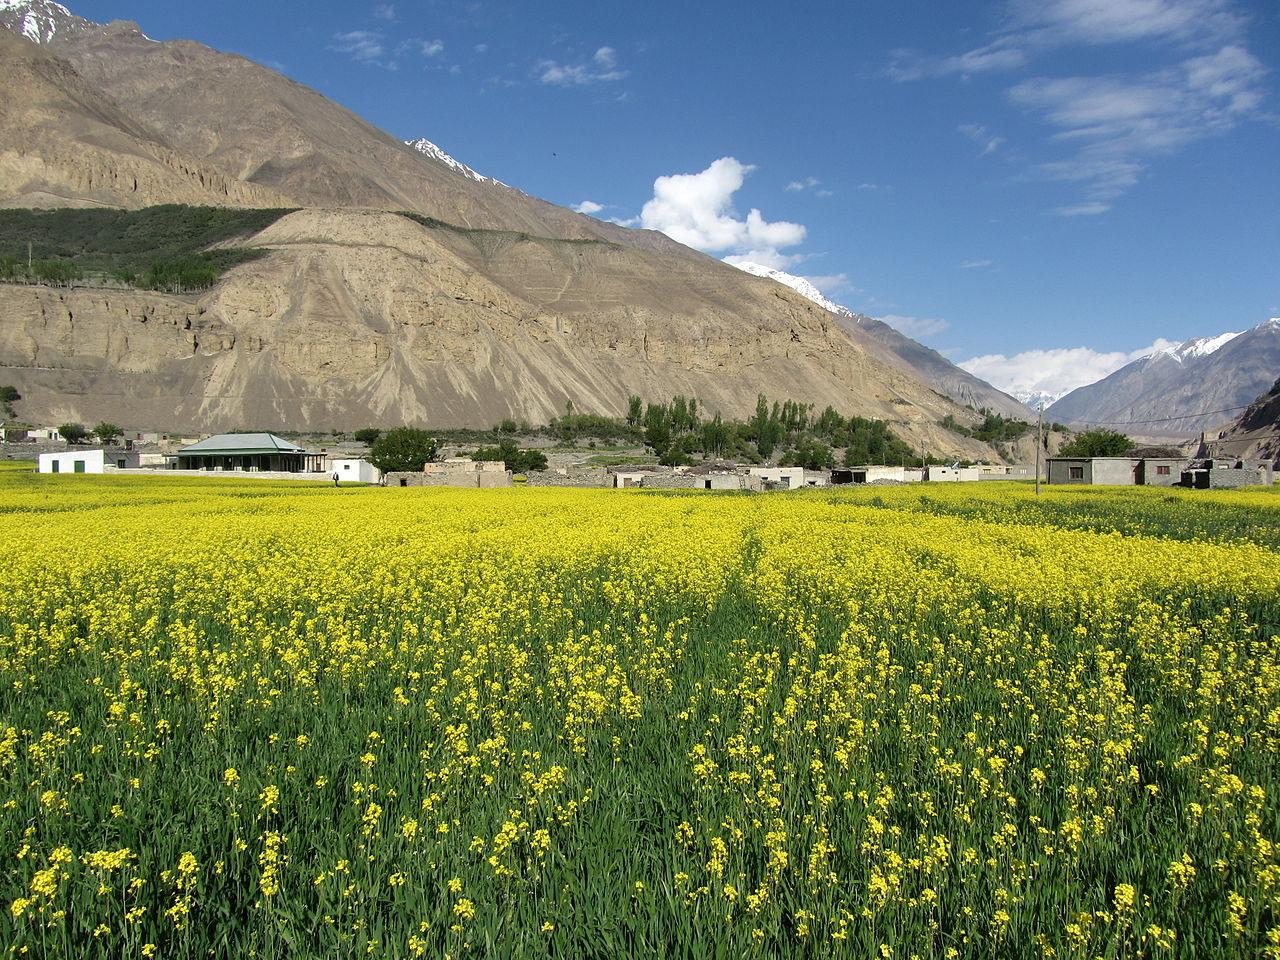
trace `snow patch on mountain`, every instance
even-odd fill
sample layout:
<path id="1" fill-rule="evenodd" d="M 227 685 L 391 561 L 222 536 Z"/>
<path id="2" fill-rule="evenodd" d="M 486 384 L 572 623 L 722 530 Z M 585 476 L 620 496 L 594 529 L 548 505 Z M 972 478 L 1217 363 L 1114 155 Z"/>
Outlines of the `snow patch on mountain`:
<path id="1" fill-rule="evenodd" d="M 410 147 L 422 154 L 442 163 L 471 180 L 478 182 L 492 184 L 505 187 L 509 185 L 497 180 L 483 175 L 453 157 L 431 141 L 425 138 L 404 142 Z"/>
<path id="2" fill-rule="evenodd" d="M 10 20 L 10 27 L 35 43 L 48 43 L 57 33 L 60 23 L 75 17 L 67 8 L 51 0 L 0 0 L 0 14 L 16 14 Z"/>
<path id="3" fill-rule="evenodd" d="M 1163 356 L 1168 356 L 1180 363 L 1193 359 L 1209 356 L 1236 338 L 1241 336 L 1241 332 L 1228 332 L 1213 337 L 1193 338 L 1152 352 L 1148 357 L 1152 359 Z"/>
<path id="4" fill-rule="evenodd" d="M 753 275 L 774 280 L 789 287 L 830 312 L 856 321 L 858 317 L 853 311 L 825 297 L 813 283 L 805 278 L 787 273 L 783 271 L 750 261 L 726 258 L 724 262 Z"/>
<path id="5" fill-rule="evenodd" d="M 1070 391 L 1026 391 L 1012 390 L 1008 393 L 1031 409 L 1036 410 L 1043 406 L 1046 410 L 1056 401 Z"/>

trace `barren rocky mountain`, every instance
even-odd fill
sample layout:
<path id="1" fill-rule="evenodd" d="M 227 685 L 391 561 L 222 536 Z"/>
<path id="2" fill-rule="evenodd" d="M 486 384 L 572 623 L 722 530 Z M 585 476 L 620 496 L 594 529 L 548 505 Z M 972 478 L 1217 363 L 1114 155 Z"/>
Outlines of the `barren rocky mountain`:
<path id="1" fill-rule="evenodd" d="M 270 188 L 241 182 L 208 165 L 182 155 L 85 80 L 63 60 L 47 54 L 42 48 L 5 30 L 0 30 L 0 161 L 0 206 L 55 206 L 98 205 L 138 207 L 161 202 L 255 206 L 281 205 L 282 198 Z"/>
<path id="2" fill-rule="evenodd" d="M 1190 436 L 1206 430 L 1212 431 L 1231 421 L 1238 411 L 1267 389 L 1280 369 L 1280 318 L 1272 319 L 1244 332 L 1193 339 L 1134 361 L 1100 381 L 1077 389 L 1053 403 L 1047 414 L 1064 423 L 1117 422 L 1121 430 L 1132 421 L 1153 421 L 1127 429 L 1149 435 Z"/>
<path id="3" fill-rule="evenodd" d="M 841 327 L 856 341 L 886 363 L 917 377 L 939 392 L 961 404 L 980 410 L 989 410 L 1010 419 L 1030 422 L 1035 416 L 1034 412 L 1016 399 L 958 366 L 936 351 L 904 335 L 885 322 L 856 312 L 827 298 L 808 279 L 750 261 L 738 261 L 733 264 L 739 269 L 756 276 L 768 277 L 790 287 L 834 314 Z"/>
<path id="4" fill-rule="evenodd" d="M 1271 389 L 1251 404 L 1237 420 L 1208 443 L 1209 452 L 1216 456 L 1269 459 L 1280 465 L 1280 378 Z"/>
<path id="5" fill-rule="evenodd" d="M 626 229 L 553 205 L 496 182 L 480 182 L 378 129 L 322 95 L 250 60 L 189 41 L 154 42 L 133 23 L 122 21 L 100 26 L 75 17 L 76 29 L 58 29 L 47 42 L 47 50 L 67 60 L 85 79 L 128 107 L 131 114 L 179 150 L 231 177 L 277 190 L 297 206 L 365 207 L 413 211 L 463 226 L 524 231 L 541 235 L 608 239 L 626 245 L 693 253 L 661 234 Z"/>
<path id="6" fill-rule="evenodd" d="M 569 241 L 424 225 L 398 214 L 356 210 L 303 210 L 287 216 L 245 243 L 269 249 L 266 258 L 233 269 L 217 287 L 199 299 L 138 292 L 0 286 L 0 359 L 17 378 L 26 409 L 45 410 L 48 417 L 93 416 L 187 428 L 233 425 L 282 428 L 299 422 L 334 428 L 401 422 L 483 426 L 509 416 L 545 423 L 571 399 L 580 410 L 621 413 L 629 392 L 656 398 L 681 393 L 698 396 L 710 410 L 747 411 L 761 392 L 888 420 L 903 436 L 957 456 L 990 455 L 986 446 L 935 426 L 956 405 L 852 344 L 826 311 L 772 282 L 745 278 L 729 267 L 590 241 Z"/>
<path id="7" fill-rule="evenodd" d="M 265 248 L 266 256 L 234 268 L 205 294 L 185 296 L 130 290 L 0 285 L 0 369 L 24 394 L 24 414 L 39 420 L 101 420 L 168 429 L 335 428 L 412 423 L 486 426 L 507 415 L 543 423 L 571 400 L 579 410 L 620 414 L 630 392 L 655 400 L 679 393 L 697 396 L 708 410 L 743 415 L 762 393 L 886 420 L 906 439 L 953 457 L 990 458 L 991 448 L 936 426 L 948 413 L 967 423 L 973 415 L 839 326 L 833 315 L 777 282 L 752 277 L 657 234 L 602 223 L 462 172 L 383 133 L 316 93 L 249 61 L 188 42 L 155 43 L 129 23 L 92 24 L 45 0 L 6 5 L 3 78 L 0 156 L 60 172 L 41 181 L 9 172 L 0 182 L 12 205 L 141 205 L 162 202 L 301 208 L 240 245 Z M 109 149 L 110 177 L 76 178 L 75 157 Z M 48 91 L 35 121 L 11 107 L 32 85 Z"/>

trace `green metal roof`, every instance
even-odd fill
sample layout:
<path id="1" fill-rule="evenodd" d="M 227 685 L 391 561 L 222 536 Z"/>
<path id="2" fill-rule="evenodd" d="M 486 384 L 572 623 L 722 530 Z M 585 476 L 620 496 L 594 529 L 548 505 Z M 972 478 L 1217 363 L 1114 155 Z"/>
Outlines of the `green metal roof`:
<path id="1" fill-rule="evenodd" d="M 275 435 L 268 433 L 229 433 L 212 436 L 178 451 L 178 456 L 268 454 L 278 453 L 305 454 L 305 450 Z"/>

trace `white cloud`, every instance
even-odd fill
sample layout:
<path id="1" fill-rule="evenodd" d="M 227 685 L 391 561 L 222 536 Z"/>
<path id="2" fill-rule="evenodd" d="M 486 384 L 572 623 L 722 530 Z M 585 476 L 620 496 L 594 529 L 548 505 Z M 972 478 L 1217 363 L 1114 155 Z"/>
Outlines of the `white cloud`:
<path id="1" fill-rule="evenodd" d="M 900 82 L 952 75 L 967 77 L 975 74 L 1009 71 L 1025 66 L 1036 55 L 1053 48 L 1071 44 L 1104 45 L 1144 41 L 1205 48 L 1238 39 L 1243 30 L 1244 18 L 1234 13 L 1232 0 L 1010 0 L 1004 21 L 996 36 L 988 43 L 959 54 L 941 57 L 924 55 L 908 48 L 891 51 L 888 77 Z"/>
<path id="2" fill-rule="evenodd" d="M 1082 184 L 1084 197 L 1052 211 L 1065 216 L 1096 215 L 1110 208 L 1110 202 L 1135 184 L 1151 159 L 1193 142 L 1228 130 L 1244 120 L 1262 115 L 1264 66 L 1243 45 L 1245 17 L 1236 12 L 1236 0 L 1008 0 L 1001 27 L 986 44 L 955 56 L 931 57 L 909 50 L 892 51 L 888 75 L 897 81 L 1014 70 L 1055 49 L 1070 45 L 1092 47 L 1135 43 L 1174 55 L 1170 67 L 1143 73 L 1032 78 L 1016 84 L 1006 92 L 1010 100 L 1052 127 L 1051 145 L 1075 149 L 1070 156 L 1035 168 L 1041 178 Z M 964 124 L 959 131 L 983 145 L 983 154 L 994 152 L 1004 141 L 977 124 Z"/>
<path id="3" fill-rule="evenodd" d="M 1063 217 L 1097 216 L 1105 213 L 1111 209 L 1110 204 L 1099 201 L 1089 201 L 1081 203 L 1056 207 L 1050 212 Z"/>
<path id="4" fill-rule="evenodd" d="M 870 192 L 887 191 L 893 190 L 891 186 L 869 182 L 864 182 L 857 185 L 856 189 L 860 191 Z"/>
<path id="5" fill-rule="evenodd" d="M 733 208 L 733 197 L 754 167 L 741 163 L 733 157 L 721 157 L 700 173 L 662 176 L 655 180 L 653 197 L 643 206 L 639 219 L 644 228 L 661 231 L 679 242 L 706 252 L 732 251 L 732 256 L 778 268 L 794 264 L 798 257 L 779 252 L 784 248 L 795 246 L 804 240 L 807 231 L 803 225 L 785 221 L 767 221 L 758 209 L 752 209 L 741 219 Z"/>
<path id="6" fill-rule="evenodd" d="M 993 265 L 993 261 L 989 259 L 966 260 L 960 264 L 960 269 L 980 269 L 989 267 Z"/>
<path id="7" fill-rule="evenodd" d="M 330 48 L 338 52 L 346 54 L 359 62 L 378 62 L 385 52 L 382 34 L 372 31 L 359 30 L 335 34 Z"/>
<path id="8" fill-rule="evenodd" d="M 1215 43 L 1237 36 L 1244 20 L 1232 11 L 1230 0 L 1014 0 L 1011 6 L 1011 29 L 1025 32 L 1027 42 L 1040 45 L 1071 43 L 1106 44 L 1153 40 L 1199 43 Z"/>
<path id="9" fill-rule="evenodd" d="M 792 181 L 786 185 L 785 190 L 792 192 L 799 192 L 818 187 L 822 182 L 818 179 L 811 176 L 800 180 Z"/>
<path id="10" fill-rule="evenodd" d="M 434 58 L 443 53 L 445 48 L 443 41 L 436 39 L 431 40 L 418 38 L 410 38 L 398 43 L 396 50 L 397 54 L 415 53 L 427 58 Z"/>
<path id="11" fill-rule="evenodd" d="M 875 318 L 913 339 L 921 340 L 945 331 L 951 325 L 946 320 L 934 318 L 921 318 L 892 314 L 888 314 Z"/>
<path id="12" fill-rule="evenodd" d="M 982 146 L 979 156 L 985 156 L 996 151 L 1005 142 L 1005 138 L 992 134 L 985 125 L 969 124 L 961 124 L 957 129 L 963 135 Z"/>
<path id="13" fill-rule="evenodd" d="M 534 73 L 541 82 L 548 85 L 567 86 L 584 85 L 621 80 L 628 76 L 628 72 L 619 68 L 615 49 L 606 45 L 596 50 L 589 61 L 571 64 L 548 60 L 539 61 L 535 66 Z"/>
<path id="14" fill-rule="evenodd" d="M 1267 70 L 1243 47 L 1227 46 L 1213 53 L 1191 58 L 1173 67 L 1136 77 L 1111 76 L 1095 77 L 1034 78 L 1015 85 L 1008 94 L 1013 103 L 1034 113 L 1055 131 L 1054 142 L 1076 147 L 1072 158 L 1042 164 L 1037 171 L 1048 179 L 1077 182 L 1085 186 L 1085 201 L 1058 210 L 1069 214 L 1094 213 L 1136 183 L 1150 160 L 1194 141 L 1222 133 L 1258 113 L 1263 97 L 1261 82 Z"/>
<path id="15" fill-rule="evenodd" d="M 589 200 L 584 200 L 573 206 L 572 209 L 580 213 L 588 215 L 593 215 L 600 212 L 605 209 L 602 204 Z"/>
<path id="16" fill-rule="evenodd" d="M 394 22 L 397 18 L 394 4 L 388 3 L 380 3 L 374 6 L 374 16 L 385 21 Z"/>
<path id="17" fill-rule="evenodd" d="M 474 52 L 479 53 L 485 53 L 489 48 L 488 43 L 478 43 L 473 48 Z"/>
<path id="18" fill-rule="evenodd" d="M 1010 356 L 999 354 L 978 356 L 959 363 L 962 368 L 1007 392 L 1061 394 L 1104 378 L 1127 364 L 1158 349 L 1176 345 L 1171 341 L 1160 339 L 1149 346 L 1130 352 L 1117 351 L 1102 352 L 1086 347 L 1040 349 L 1027 351 Z"/>

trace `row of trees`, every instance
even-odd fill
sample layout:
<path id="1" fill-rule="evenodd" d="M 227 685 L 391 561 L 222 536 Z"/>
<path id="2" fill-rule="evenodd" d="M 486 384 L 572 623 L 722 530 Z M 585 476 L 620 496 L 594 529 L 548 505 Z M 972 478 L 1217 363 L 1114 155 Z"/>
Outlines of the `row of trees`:
<path id="1" fill-rule="evenodd" d="M 643 439 L 663 464 L 673 465 L 686 464 L 695 456 L 765 462 L 777 456 L 782 465 L 803 466 L 810 469 L 830 469 L 841 459 L 847 465 L 882 462 L 920 464 L 920 457 L 881 420 L 843 416 L 829 406 L 815 417 L 813 406 L 789 400 L 772 402 L 760 395 L 753 415 L 745 420 L 726 420 L 718 413 L 708 420 L 702 418 L 697 399 L 677 395 L 669 402 L 643 404 L 638 396 L 629 397 L 626 424 L 643 430 Z"/>
<path id="2" fill-rule="evenodd" d="M 953 415 L 948 414 L 938 423 L 942 427 L 960 435 L 973 438 L 993 444 L 1010 442 L 1017 439 L 1032 429 L 1032 425 L 1027 422 L 1005 417 L 989 410 L 983 410 L 984 420 L 975 427 L 967 427 L 955 419 Z"/>
<path id="3" fill-rule="evenodd" d="M 90 430 L 79 423 L 71 422 L 62 424 L 58 429 L 60 435 L 68 444 L 79 444 L 95 438 L 100 443 L 110 445 L 124 435 L 123 429 L 116 425 L 103 420 Z"/>

